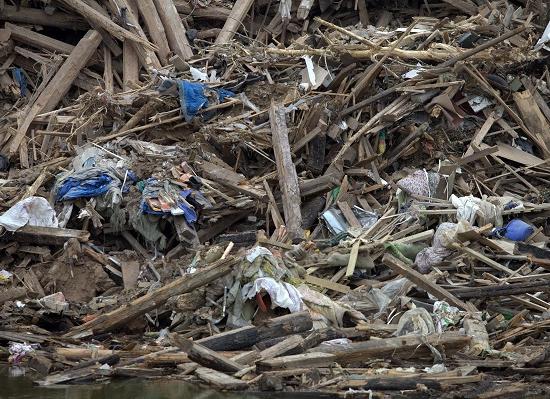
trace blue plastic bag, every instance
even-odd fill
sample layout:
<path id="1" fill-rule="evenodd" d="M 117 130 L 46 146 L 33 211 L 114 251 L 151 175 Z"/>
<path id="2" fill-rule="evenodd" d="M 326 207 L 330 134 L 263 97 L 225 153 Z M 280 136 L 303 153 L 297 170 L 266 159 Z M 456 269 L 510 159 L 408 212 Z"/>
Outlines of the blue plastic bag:
<path id="1" fill-rule="evenodd" d="M 527 223 L 519 219 L 513 219 L 505 226 L 496 230 L 496 235 L 499 237 L 503 237 L 515 241 L 525 241 L 534 231 L 533 227 Z"/>

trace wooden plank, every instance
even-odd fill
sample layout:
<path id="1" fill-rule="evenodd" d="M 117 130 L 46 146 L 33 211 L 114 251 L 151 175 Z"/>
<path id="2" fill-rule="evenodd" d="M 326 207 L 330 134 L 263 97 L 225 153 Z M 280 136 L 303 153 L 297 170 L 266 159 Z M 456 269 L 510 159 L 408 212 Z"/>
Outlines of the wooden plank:
<path id="1" fill-rule="evenodd" d="M 138 8 L 135 0 L 109 0 L 116 5 L 117 9 L 125 10 L 124 16 L 126 20 L 126 25 L 136 36 L 140 37 L 143 41 L 142 43 L 132 43 L 134 49 L 138 55 L 141 63 L 146 70 L 157 69 L 157 70 L 161 68 L 161 64 L 155 52 L 148 46 L 141 45 L 144 43 L 148 43 L 148 39 L 140 24 Z"/>
<path id="2" fill-rule="evenodd" d="M 359 229 L 363 227 L 362 226 L 349 205 L 346 201 L 338 201 L 337 204 L 343 215 L 346 220 L 351 227 Z"/>
<path id="3" fill-rule="evenodd" d="M 157 54 L 162 65 L 167 66 L 170 53 L 170 50 L 165 30 L 154 3 L 153 0 L 138 0 L 136 3 L 140 13 L 145 23 L 145 25 L 149 33 L 154 44 L 156 44 L 158 48 Z"/>
<path id="4" fill-rule="evenodd" d="M 197 377 L 203 381 L 214 387 L 224 390 L 242 390 L 246 389 L 248 385 L 246 381 L 243 381 L 227 375 L 221 372 L 211 369 L 204 367 L 198 367 L 194 372 Z"/>
<path id="5" fill-rule="evenodd" d="M 110 50 L 107 46 L 103 46 L 104 62 L 104 73 L 103 77 L 104 77 L 105 90 L 110 93 L 114 93 L 114 82 L 112 62 L 112 54 Z"/>
<path id="6" fill-rule="evenodd" d="M 243 20 L 255 0 L 237 0 L 233 5 L 230 14 L 227 18 L 225 23 L 222 29 L 215 40 L 215 44 L 225 44 L 230 42 L 241 26 Z"/>
<path id="7" fill-rule="evenodd" d="M 292 335 L 280 342 L 260 352 L 260 359 L 265 360 L 277 357 L 292 350 L 296 348 L 304 343 L 304 339 L 299 335 Z"/>
<path id="8" fill-rule="evenodd" d="M 300 206 L 301 202 L 300 190 L 295 166 L 293 165 L 289 142 L 285 111 L 283 106 L 272 103 L 269 112 L 272 136 L 272 142 L 277 166 L 277 170 L 282 197 L 284 214 L 287 231 L 292 239 L 298 239 L 303 238 L 302 219 Z"/>
<path id="9" fill-rule="evenodd" d="M 536 156 L 521 150 L 513 147 L 507 144 L 502 143 L 498 143 L 498 151 L 494 155 L 499 157 L 519 163 L 527 166 L 542 165 L 545 161 L 540 158 Z M 489 147 L 485 144 L 481 144 L 480 148 L 483 149 Z"/>
<path id="10" fill-rule="evenodd" d="M 90 235 L 89 231 L 69 229 L 26 225 L 12 233 L 4 233 L 0 238 L 1 241 L 10 240 L 14 240 L 20 242 L 32 243 L 36 245 L 62 245 L 70 239 L 74 238 L 81 242 L 87 242 Z"/>
<path id="11" fill-rule="evenodd" d="M 249 183 L 244 176 L 235 172 L 234 171 L 204 160 L 197 160 L 196 163 L 200 168 L 207 178 L 217 182 L 223 185 L 231 188 L 243 194 L 251 196 L 258 199 L 263 200 L 267 198 L 267 194 L 262 190 L 256 188 Z"/>
<path id="12" fill-rule="evenodd" d="M 508 268 L 495 261 L 472 249 L 468 247 L 461 245 L 457 243 L 453 243 L 452 246 L 456 249 L 467 254 L 472 257 L 480 261 L 497 270 L 505 273 L 511 275 L 515 274 L 515 272 Z"/>
<path id="13" fill-rule="evenodd" d="M 460 166 L 460 165 L 464 165 L 475 161 L 485 157 L 488 155 L 496 153 L 499 149 L 498 146 L 487 147 L 482 150 L 476 151 L 475 152 L 471 145 L 468 150 L 472 149 L 472 153 L 470 155 L 459 158 L 454 159 L 455 163 Z"/>
<path id="14" fill-rule="evenodd" d="M 354 342 L 344 346 L 324 347 L 319 347 L 314 350 L 335 356 L 337 362 L 344 365 L 367 359 L 376 359 L 389 357 L 394 358 L 409 358 L 416 359 L 423 354 L 432 354 L 426 344 L 436 346 L 443 345 L 447 354 L 454 350 L 460 349 L 468 345 L 472 337 L 454 332 L 445 332 L 422 336 L 418 335 L 411 335 L 359 342 Z M 284 363 L 284 357 L 274 359 Z"/>
<path id="15" fill-rule="evenodd" d="M 135 288 L 137 285 L 138 278 L 140 270 L 140 266 L 139 262 L 130 260 L 131 261 L 125 261 L 121 263 L 122 276 L 123 280 L 124 289 L 128 289 Z"/>
<path id="16" fill-rule="evenodd" d="M 17 133 L 13 138 L 9 147 L 9 151 L 12 156 L 16 153 L 32 122 L 39 113 L 52 111 L 66 94 L 70 88 L 73 82 L 95 52 L 101 41 L 101 36 L 97 31 L 91 30 L 86 33 L 65 61 L 56 74 L 47 85 L 32 105 L 19 125 Z"/>
<path id="17" fill-rule="evenodd" d="M 185 29 L 172 0 L 154 0 L 155 6 L 164 27 L 170 48 L 173 52 L 184 60 L 190 59 L 193 55 L 193 53 L 187 38 Z"/>
<path id="18" fill-rule="evenodd" d="M 464 310 L 469 310 L 472 308 L 459 299 L 447 290 L 428 280 L 425 276 L 414 270 L 400 260 L 389 254 L 385 254 L 382 260 L 383 263 L 395 272 L 405 277 L 421 288 L 425 290 L 440 300 L 443 300 L 454 306 L 458 307 Z"/>
<path id="19" fill-rule="evenodd" d="M 304 276 L 304 280 L 308 283 L 312 284 L 338 292 L 343 293 L 347 293 L 352 290 L 350 287 L 342 284 L 336 283 L 336 282 L 324 279 L 307 274 Z"/>
<path id="20" fill-rule="evenodd" d="M 241 350 L 250 347 L 263 340 L 287 336 L 288 335 L 308 331 L 314 326 L 309 312 L 299 312 L 270 319 L 257 326 L 248 326 L 228 331 L 208 337 L 197 340 L 196 342 L 212 350 L 221 351 Z"/>
<path id="21" fill-rule="evenodd" d="M 356 240 L 351 249 L 348 263 L 345 276 L 348 277 L 352 276 L 355 270 L 356 265 L 359 251 L 359 247 L 361 243 L 361 240 Z"/>
<path id="22" fill-rule="evenodd" d="M 528 89 L 527 91 L 513 93 L 513 97 L 516 105 L 520 112 L 525 124 L 530 129 L 531 133 L 539 138 L 539 142 L 544 144 L 544 145 L 547 150 L 550 145 L 550 125 L 544 116 L 535 99 Z"/>
<path id="23" fill-rule="evenodd" d="M 171 297 L 192 291 L 207 284 L 212 281 L 229 273 L 232 269 L 239 261 L 232 257 L 218 261 L 194 274 L 187 274 L 160 288 L 134 300 L 108 313 L 101 315 L 94 319 L 79 326 L 72 328 L 67 335 L 71 337 L 82 336 L 87 336 L 91 334 L 97 334 L 110 331 L 164 304 Z"/>
<path id="24" fill-rule="evenodd" d="M 273 359 L 258 361 L 256 365 L 257 372 L 286 369 L 290 369 L 306 367 L 312 368 L 317 367 L 326 367 L 333 363 L 336 359 L 335 355 L 329 353 L 313 352 L 302 354 L 285 356 Z"/>
<path id="25" fill-rule="evenodd" d="M 181 337 L 176 333 L 170 334 L 170 339 L 173 343 L 187 354 L 189 359 L 201 365 L 215 370 L 234 373 L 245 368 L 245 366 L 229 359 L 224 356 L 193 341 Z"/>

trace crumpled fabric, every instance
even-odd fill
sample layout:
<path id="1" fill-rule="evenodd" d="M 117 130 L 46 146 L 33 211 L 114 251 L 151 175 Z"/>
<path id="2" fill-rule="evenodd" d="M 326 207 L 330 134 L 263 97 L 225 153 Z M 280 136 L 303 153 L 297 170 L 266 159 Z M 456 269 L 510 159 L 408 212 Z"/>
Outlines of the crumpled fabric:
<path id="1" fill-rule="evenodd" d="M 435 325 L 429 312 L 423 308 L 417 308 L 406 311 L 399 320 L 395 334 L 396 336 L 400 336 L 414 334 L 424 336 L 435 332 Z"/>
<path id="2" fill-rule="evenodd" d="M 266 277 L 262 278 L 258 278 L 252 283 L 245 284 L 242 289 L 242 293 L 243 299 L 251 299 L 259 292 L 263 290 L 267 292 L 271 300 L 272 306 L 271 304 L 272 309 L 279 307 L 288 309 L 292 313 L 298 312 L 303 310 L 303 304 L 300 293 L 294 286 L 285 282 L 279 282 L 272 278 Z"/>
<path id="3" fill-rule="evenodd" d="M 198 219 L 197 209 L 202 208 L 204 198 L 198 190 L 190 189 L 183 190 L 179 187 L 166 180 L 159 180 L 154 178 L 150 178 L 138 184 L 142 192 L 142 196 L 140 205 L 141 211 L 145 214 L 183 216 L 189 225 L 193 225 Z"/>
<path id="4" fill-rule="evenodd" d="M 434 172 L 423 170 L 416 170 L 411 174 L 401 179 L 397 182 L 397 186 L 409 195 L 413 195 L 427 197 L 433 197 L 439 183 L 440 175 Z"/>
<path id="5" fill-rule="evenodd" d="M 34 351 L 34 349 L 31 344 L 24 343 L 10 342 L 9 347 L 9 351 L 10 355 L 8 359 L 10 363 L 19 364 L 27 354 Z"/>
<path id="6" fill-rule="evenodd" d="M 499 204 L 494 204 L 485 199 L 478 198 L 471 195 L 463 197 L 458 197 L 453 194 L 450 199 L 454 207 L 457 208 L 457 220 L 465 220 L 474 225 L 477 218 L 480 226 L 490 223 L 496 226 L 501 226 L 503 222 L 502 215 L 503 207 Z"/>
<path id="7" fill-rule="evenodd" d="M 57 201 L 70 201 L 82 198 L 90 198 L 108 195 L 111 199 L 112 203 L 120 203 L 122 199 L 122 194 L 120 188 L 121 182 L 117 176 L 111 172 L 107 170 L 99 168 L 89 168 L 78 172 L 74 172 L 70 175 L 58 181 L 54 188 Z"/>
<path id="8" fill-rule="evenodd" d="M 344 317 L 348 316 L 356 323 L 361 320 L 366 321 L 366 317 L 360 312 L 354 309 L 350 306 L 344 303 L 334 301 L 321 293 L 310 289 L 307 285 L 303 284 L 298 287 L 302 300 L 310 312 L 314 321 L 314 329 L 316 320 L 318 325 L 320 320 L 321 323 L 340 327 L 344 327 Z"/>
<path id="9" fill-rule="evenodd" d="M 9 231 L 15 231 L 26 225 L 48 227 L 58 227 L 58 220 L 54 210 L 46 199 L 41 197 L 32 196 L 18 202 L 14 205 L 0 217 L 0 226 L 2 226 Z"/>
<path id="10" fill-rule="evenodd" d="M 456 241 L 456 235 L 458 224 L 448 222 L 444 222 L 439 225 L 434 235 L 432 242 L 432 246 L 422 250 L 416 255 L 415 262 L 419 271 L 424 274 L 429 273 L 434 267 L 438 265 L 448 256 L 453 252 L 449 249 L 452 243 Z"/>

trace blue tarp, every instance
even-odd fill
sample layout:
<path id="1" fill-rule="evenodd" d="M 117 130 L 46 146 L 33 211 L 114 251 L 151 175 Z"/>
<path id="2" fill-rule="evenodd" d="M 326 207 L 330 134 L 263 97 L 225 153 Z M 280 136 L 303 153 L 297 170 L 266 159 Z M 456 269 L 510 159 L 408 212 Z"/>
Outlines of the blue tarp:
<path id="1" fill-rule="evenodd" d="M 100 174 L 100 175 L 82 180 L 69 177 L 63 181 L 57 193 L 57 200 L 62 201 L 73 200 L 81 198 L 90 198 L 100 196 L 106 193 L 110 189 L 113 178 L 107 174 Z"/>
<path id="2" fill-rule="evenodd" d="M 201 83 L 191 82 L 184 80 L 178 80 L 178 87 L 181 111 L 186 121 L 190 122 L 201 109 L 207 108 L 209 104 L 208 99 L 205 94 L 205 89 L 209 88 Z M 227 98 L 236 95 L 232 92 L 224 89 L 210 89 L 218 92 L 219 101 L 222 102 Z"/>

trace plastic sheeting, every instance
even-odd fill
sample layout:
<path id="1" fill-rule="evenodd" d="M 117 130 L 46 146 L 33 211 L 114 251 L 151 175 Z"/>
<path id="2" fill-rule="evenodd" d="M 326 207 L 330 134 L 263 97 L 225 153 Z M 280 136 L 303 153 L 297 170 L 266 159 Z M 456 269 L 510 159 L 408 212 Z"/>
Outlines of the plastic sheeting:
<path id="1" fill-rule="evenodd" d="M 292 314 L 303 310 L 303 304 L 300 292 L 295 287 L 288 283 L 284 282 L 279 282 L 272 278 L 266 277 L 255 279 L 254 283 L 249 283 L 242 287 L 242 291 L 243 299 L 251 299 L 259 292 L 263 290 L 267 292 L 271 300 L 273 309 L 279 307 L 289 309 Z"/>
<path id="2" fill-rule="evenodd" d="M 9 231 L 15 231 L 28 224 L 32 226 L 53 227 L 58 227 L 58 220 L 54 210 L 45 198 L 33 196 L 20 201 L 13 206 L 0 217 L 0 225 Z"/>

